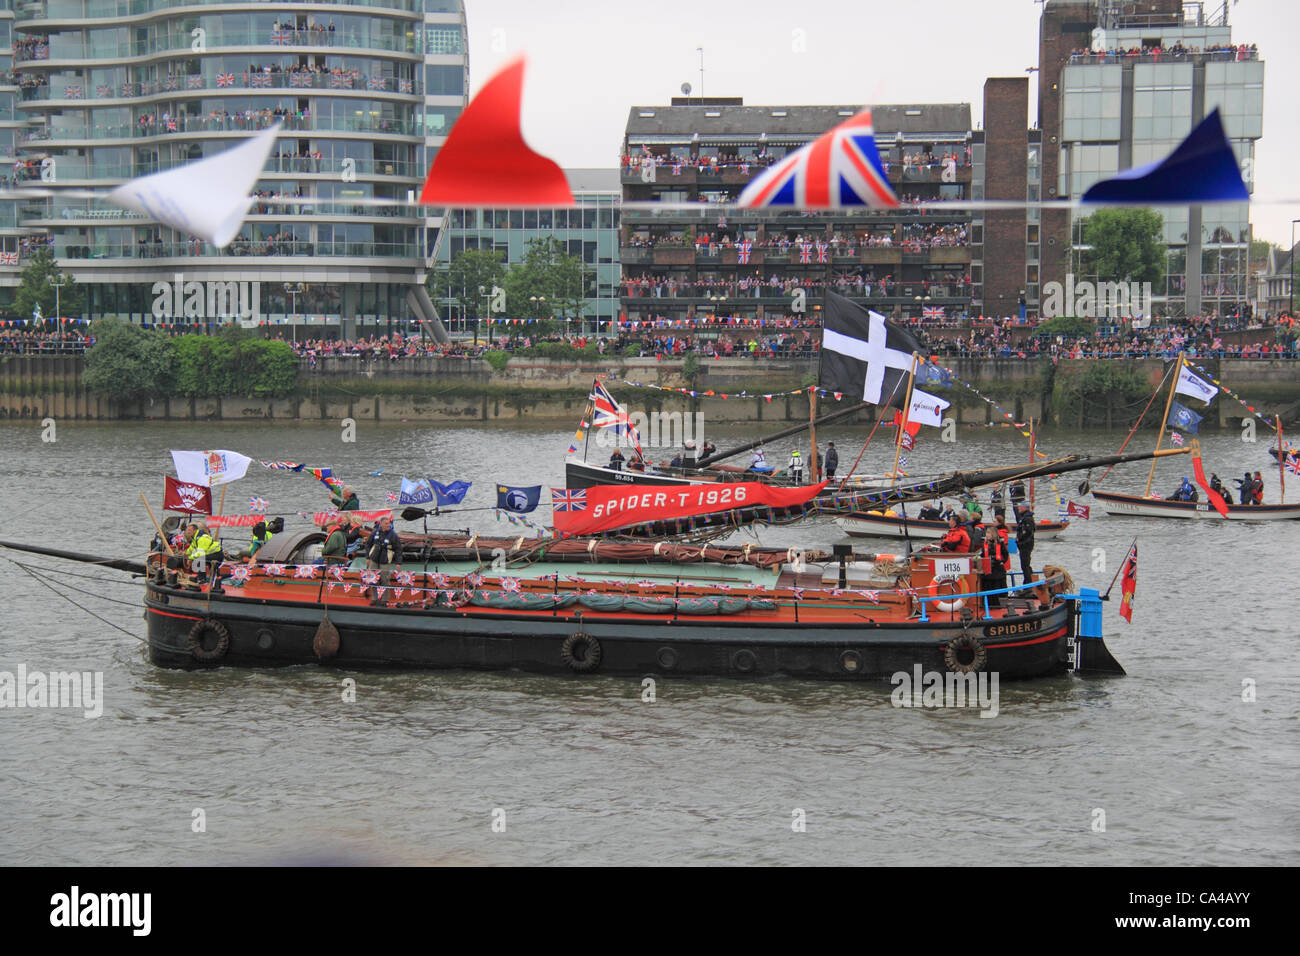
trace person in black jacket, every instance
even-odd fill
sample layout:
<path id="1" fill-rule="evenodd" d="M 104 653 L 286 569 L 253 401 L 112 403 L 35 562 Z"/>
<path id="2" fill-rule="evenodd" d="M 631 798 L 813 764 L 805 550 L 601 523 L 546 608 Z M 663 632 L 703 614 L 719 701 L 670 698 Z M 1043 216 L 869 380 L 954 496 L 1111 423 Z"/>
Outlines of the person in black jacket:
<path id="1" fill-rule="evenodd" d="M 825 453 L 824 460 L 824 476 L 828 479 L 834 479 L 838 465 L 838 453 L 833 442 L 830 442 Z"/>
<path id="2" fill-rule="evenodd" d="M 1034 546 L 1035 526 L 1035 517 L 1027 504 L 1023 502 L 1016 506 L 1016 539 L 1021 569 L 1023 576 L 1023 583 L 1028 583 L 1032 578 L 1031 557 Z"/>

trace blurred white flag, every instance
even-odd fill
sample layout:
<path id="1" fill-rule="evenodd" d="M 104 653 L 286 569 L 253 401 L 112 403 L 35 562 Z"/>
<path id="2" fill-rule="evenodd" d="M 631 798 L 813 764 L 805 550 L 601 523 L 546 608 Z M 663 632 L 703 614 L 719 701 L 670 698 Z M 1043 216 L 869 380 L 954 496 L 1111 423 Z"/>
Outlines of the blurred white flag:
<path id="1" fill-rule="evenodd" d="M 116 205 L 145 215 L 159 222 L 208 241 L 222 249 L 236 236 L 251 205 L 251 192 L 275 142 L 281 123 L 272 127 L 219 154 L 191 162 L 179 167 L 132 180 L 114 189 L 106 198 Z"/>

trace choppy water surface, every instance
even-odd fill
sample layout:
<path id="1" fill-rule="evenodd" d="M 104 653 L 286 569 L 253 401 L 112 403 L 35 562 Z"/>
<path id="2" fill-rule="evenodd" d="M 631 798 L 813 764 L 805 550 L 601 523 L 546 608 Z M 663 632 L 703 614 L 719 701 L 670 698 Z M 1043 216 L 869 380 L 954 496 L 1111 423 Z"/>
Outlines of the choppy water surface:
<path id="1" fill-rule="evenodd" d="M 59 599 L 8 561 L 0 561 L 0 671 L 102 670 L 106 703 L 100 720 L 69 710 L 0 710 L 0 862 L 12 864 L 167 864 L 299 861 L 502 863 L 909 863 L 1294 864 L 1300 861 L 1296 801 L 1299 526 L 1106 518 L 1097 510 L 1058 542 L 1040 542 L 1035 561 L 1064 564 L 1080 584 L 1105 588 L 1135 533 L 1142 547 L 1138 607 L 1132 627 L 1106 606 L 1107 643 L 1131 676 L 1110 680 L 1056 679 L 1001 686 L 1000 714 L 894 709 L 888 685 L 658 680 L 656 702 L 643 703 L 639 681 L 461 672 L 343 673 L 311 667 L 183 673 L 154 668 L 138 641 Z M 447 428 L 361 425 L 356 444 L 341 443 L 338 430 L 314 425 L 220 426 L 66 424 L 45 444 L 36 425 L 0 426 L 0 536 L 111 555 L 142 554 L 150 530 L 138 493 L 158 504 L 171 448 L 226 447 L 251 455 L 330 465 L 359 488 L 363 507 L 378 507 L 403 472 L 476 482 L 467 505 L 490 506 L 492 482 L 560 484 L 569 429 Z M 1000 463 L 1025 457 L 1024 440 L 1008 430 L 971 430 L 950 445 L 927 439 L 911 457 L 913 471 Z M 123 574 L 70 565 L 76 600 L 135 635 L 143 635 L 139 585 Z M 326 499 L 314 480 L 255 469 L 228 492 L 226 510 L 243 510 L 252 494 L 270 499 L 273 511 L 320 508 Z M 1245 445 L 1233 434 L 1205 439 L 1206 463 L 1226 479 L 1247 469 L 1265 471 L 1268 501 L 1277 501 L 1277 473 L 1261 444 Z M 824 544 L 840 535 L 821 521 L 759 533 L 764 544 Z M 1110 452 L 1121 435 L 1044 435 L 1048 453 Z M 486 510 L 441 519 L 440 526 L 507 532 Z M 1112 474 L 1105 487 L 1140 492 L 1147 467 L 1133 464 Z M 844 471 L 864 435 L 846 427 L 819 436 L 837 441 Z M 1155 488 L 1167 493 L 1189 466 L 1161 463 Z M 341 679 L 357 679 L 357 703 L 341 701 Z M 884 444 L 865 459 L 875 470 L 887 465 Z M 791 831 L 795 809 L 806 812 L 806 832 Z M 206 815 L 206 833 L 191 832 L 197 809 Z M 28 556 L 30 565 L 57 568 L 62 562 Z M 1242 702 L 1246 680 L 1254 681 L 1257 700 Z M 504 810 L 505 833 L 492 829 L 496 809 Z M 1105 832 L 1094 832 L 1097 808 L 1105 812 Z M 1103 548 L 1106 572 L 1091 570 Z"/>

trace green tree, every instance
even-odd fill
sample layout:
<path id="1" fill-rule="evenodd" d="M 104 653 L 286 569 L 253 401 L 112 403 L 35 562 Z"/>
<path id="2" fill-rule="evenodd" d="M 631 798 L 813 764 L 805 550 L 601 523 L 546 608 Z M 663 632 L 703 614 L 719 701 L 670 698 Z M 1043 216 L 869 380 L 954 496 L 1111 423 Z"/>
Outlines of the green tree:
<path id="1" fill-rule="evenodd" d="M 41 315 L 48 319 L 56 319 L 59 311 L 65 316 L 80 316 L 84 306 L 84 292 L 77 284 L 71 273 L 63 273 L 58 267 L 52 250 L 47 247 L 39 250 L 32 256 L 21 274 L 20 282 L 14 294 L 14 308 L 17 314 L 30 317 L 39 304 Z M 56 293 L 55 283 L 62 283 Z"/>
<path id="2" fill-rule="evenodd" d="M 148 331 L 129 323 L 118 320 L 102 320 L 94 324 L 92 331 L 97 343 L 86 353 L 85 385 L 89 390 L 119 402 L 131 402 L 150 397 L 163 397 L 173 393 L 175 385 L 174 366 L 176 351 L 172 340 L 159 331 Z"/>
<path id="3" fill-rule="evenodd" d="M 488 250 L 465 249 L 455 255 L 447 269 L 430 275 L 428 281 L 428 289 L 432 298 L 436 300 L 447 295 L 456 302 L 466 317 L 487 318 L 489 303 L 488 297 L 493 287 L 501 287 L 507 271 L 504 253 Z"/>
<path id="4" fill-rule="evenodd" d="M 1098 210 L 1083 223 L 1083 241 L 1091 249 L 1084 253 L 1084 274 L 1097 276 L 1100 282 L 1151 282 L 1155 287 L 1164 276 L 1166 255 L 1166 248 L 1162 238 L 1163 216 L 1147 208 L 1133 209 L 1116 208 Z"/>
<path id="5" fill-rule="evenodd" d="M 582 265 L 578 258 L 567 253 L 563 244 L 552 237 L 530 240 L 521 261 L 513 266 L 506 278 L 507 310 L 512 316 L 542 320 L 552 318 L 579 318 L 584 304 Z"/>

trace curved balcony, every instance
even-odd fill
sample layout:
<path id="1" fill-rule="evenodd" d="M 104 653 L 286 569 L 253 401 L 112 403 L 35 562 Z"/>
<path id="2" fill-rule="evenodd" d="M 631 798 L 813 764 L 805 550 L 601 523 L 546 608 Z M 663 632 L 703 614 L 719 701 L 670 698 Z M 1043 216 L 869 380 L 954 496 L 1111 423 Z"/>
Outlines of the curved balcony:
<path id="1" fill-rule="evenodd" d="M 54 247 L 56 258 L 63 260 L 126 260 L 205 259 L 255 257 L 262 259 L 273 257 L 345 258 L 359 260 L 420 259 L 422 254 L 417 243 L 408 243 L 276 241 L 264 240 L 234 239 L 223 251 L 197 240 L 174 242 L 97 242 L 88 246 L 56 236 Z"/>
<path id="2" fill-rule="evenodd" d="M 346 218 L 358 222 L 369 220 L 407 220 L 412 227 L 423 221 L 425 213 L 406 205 L 370 205 L 333 201 L 311 197 L 264 197 L 264 201 L 254 201 L 247 220 L 276 222 L 291 216 L 295 222 L 319 220 L 334 221 Z M 36 228 L 100 226 L 106 223 L 149 224 L 155 222 L 151 218 L 125 209 L 91 200 L 68 200 L 53 198 L 24 206 L 20 215 L 25 224 Z"/>
<path id="3" fill-rule="evenodd" d="M 277 122 L 283 122 L 283 132 L 327 133 L 334 132 L 404 136 L 416 139 L 424 136 L 413 121 L 380 118 L 364 120 L 323 118 L 297 114 L 275 117 L 227 114 L 223 116 L 196 117 L 185 115 L 165 120 L 157 119 L 127 124 L 112 124 L 85 126 L 62 126 L 27 131 L 19 137 L 20 144 L 26 145 L 121 139 L 143 139 L 201 134 L 244 134 L 272 127 Z"/>
<path id="4" fill-rule="evenodd" d="M 106 19 L 121 19 L 144 16 L 174 10 L 200 9 L 212 6 L 263 9 L 263 5 L 252 0 L 158 0 L 32 0 L 19 15 L 19 21 Z M 290 2 L 281 6 L 296 10 L 317 7 L 328 8 L 367 8 L 398 11 L 402 13 L 437 12 L 460 12 L 460 0 L 310 0 L 310 2 Z"/>
<path id="5" fill-rule="evenodd" d="M 285 53 L 347 50 L 419 57 L 417 35 L 357 37 L 312 30 L 231 31 L 207 37 L 206 47 L 199 56 L 244 49 L 267 49 Z M 49 41 L 14 41 L 14 62 L 35 66 L 65 66 L 85 63 L 101 65 L 106 61 L 149 60 L 180 54 L 188 58 L 196 55 L 192 47 L 194 40 L 188 32 L 123 43 L 89 44 L 56 35 Z"/>
<path id="6" fill-rule="evenodd" d="M 327 91 L 334 93 L 359 92 L 420 96 L 415 80 L 377 75 L 364 75 L 355 70 L 344 72 L 313 73 L 304 71 L 292 72 L 229 73 L 217 71 L 169 76 L 162 79 L 125 83 L 117 87 L 101 84 L 93 88 L 79 83 L 45 83 L 25 86 L 19 91 L 23 103 L 61 103 L 83 100 L 129 102 L 142 97 L 165 96 L 172 93 L 184 95 L 256 90 Z M 106 102 L 98 105 L 117 105 Z"/>

